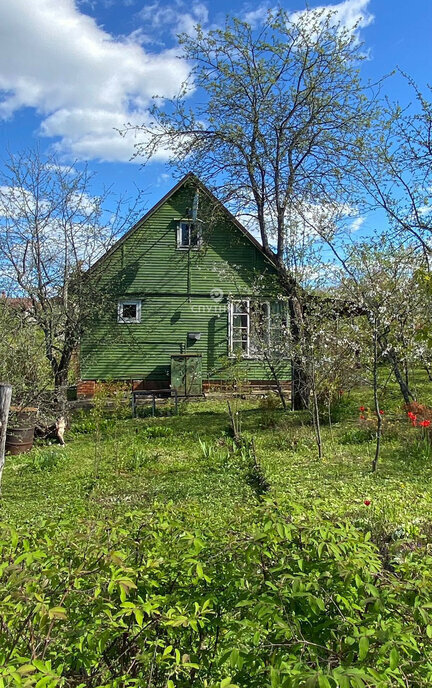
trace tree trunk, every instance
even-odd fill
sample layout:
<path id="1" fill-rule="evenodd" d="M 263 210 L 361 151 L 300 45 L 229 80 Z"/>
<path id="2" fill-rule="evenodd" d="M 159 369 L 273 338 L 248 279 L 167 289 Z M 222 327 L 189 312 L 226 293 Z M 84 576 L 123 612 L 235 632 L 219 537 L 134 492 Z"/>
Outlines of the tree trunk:
<path id="1" fill-rule="evenodd" d="M 287 406 L 284 393 L 276 370 L 268 354 L 264 352 L 265 359 L 276 385 L 277 391 L 279 396 L 282 403 L 283 409 L 286 410 Z"/>
<path id="2" fill-rule="evenodd" d="M 414 395 L 411 391 L 407 383 L 404 379 L 400 369 L 399 364 L 395 352 L 392 350 L 390 350 L 387 355 L 393 369 L 396 380 L 399 385 L 401 393 L 406 404 L 416 400 Z"/>
<path id="3" fill-rule="evenodd" d="M 379 408 L 378 389 L 378 336 L 375 322 L 374 333 L 374 347 L 373 370 L 373 385 L 374 407 L 377 420 L 376 439 L 375 455 L 372 464 L 372 472 L 376 472 L 380 453 L 381 441 L 382 419 Z"/>
<path id="4" fill-rule="evenodd" d="M 293 355 L 292 364 L 292 410 L 303 410 L 309 407 L 310 385 L 310 380 L 300 356 Z"/>
<path id="5" fill-rule="evenodd" d="M 428 376 L 429 381 L 432 381 L 432 374 L 429 367 L 427 363 L 423 358 L 423 367 L 426 372 Z"/>
<path id="6" fill-rule="evenodd" d="M 310 392 L 311 384 L 309 372 L 306 363 L 307 357 L 305 356 L 306 340 L 306 336 L 303 307 L 300 301 L 295 294 L 292 294 L 289 302 L 290 318 L 290 328 L 292 348 L 292 410 L 301 410 L 309 408 Z"/>
<path id="7" fill-rule="evenodd" d="M 55 399 L 57 410 L 57 415 L 66 417 L 67 413 L 67 391 L 68 369 L 64 368 L 56 371 L 54 379 L 55 389 Z"/>
<path id="8" fill-rule="evenodd" d="M 67 369 L 63 369 L 61 370 L 57 370 L 54 377 L 54 381 L 55 389 L 57 390 L 61 388 L 65 388 L 67 385 L 68 371 Z"/>
<path id="9" fill-rule="evenodd" d="M 304 305 L 302 299 L 301 288 L 289 274 L 282 260 L 280 258 L 277 263 L 280 282 L 288 298 L 289 312 L 290 319 L 289 324 L 291 338 L 292 354 L 292 392 L 291 394 L 293 410 L 302 410 L 309 407 L 310 389 L 310 378 L 304 360 L 304 355 L 306 341 L 305 330 Z"/>
<path id="10" fill-rule="evenodd" d="M 0 383 L 0 492 L 1 490 L 1 484 L 3 471 L 5 460 L 5 453 L 6 433 L 10 406 L 12 393 L 12 385 Z"/>

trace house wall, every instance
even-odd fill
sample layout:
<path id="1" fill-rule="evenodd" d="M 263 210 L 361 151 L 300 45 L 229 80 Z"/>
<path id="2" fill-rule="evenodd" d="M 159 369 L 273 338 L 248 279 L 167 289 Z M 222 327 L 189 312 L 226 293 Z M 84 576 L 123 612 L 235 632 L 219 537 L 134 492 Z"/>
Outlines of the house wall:
<path id="1" fill-rule="evenodd" d="M 232 366 L 234 361 L 228 358 L 228 317 L 226 301 L 218 303 L 207 297 L 168 295 L 142 297 L 141 324 L 116 323 L 116 318 L 108 319 L 96 329 L 93 335 L 85 337 L 81 350 L 82 379 L 149 379 L 170 382 L 170 358 L 172 354 L 185 353 L 202 354 L 203 379 L 225 379 L 233 375 Z M 250 359 L 241 361 L 240 367 L 247 378 L 261 380 L 270 379 L 268 368 L 261 360 Z M 201 332 L 199 342 L 188 339 L 188 332 Z M 286 379 L 290 378 L 290 365 L 288 361 L 282 375 Z"/>
<path id="2" fill-rule="evenodd" d="M 108 379 L 145 379 L 169 383 L 171 354 L 186 352 L 203 354 L 203 379 L 229 379 L 227 301 L 231 297 L 260 295 L 274 297 L 276 271 L 272 265 L 241 231 L 225 216 L 216 216 L 211 202 L 201 194 L 198 216 L 204 220 L 203 245 L 199 251 L 177 250 L 177 223 L 191 208 L 195 187 L 185 185 L 176 192 L 110 255 L 102 261 L 92 276 L 98 289 L 105 289 L 108 295 L 106 304 L 82 339 L 80 358 L 82 380 Z M 118 299 L 142 299 L 141 324 L 117 323 L 117 307 Z M 267 367 L 259 360 L 243 360 L 240 366 L 249 379 L 269 379 Z M 186 337 L 189 331 L 202 332 L 201 339 L 194 343 Z M 288 360 L 282 374 L 285 379 L 290 379 L 290 364 Z"/>

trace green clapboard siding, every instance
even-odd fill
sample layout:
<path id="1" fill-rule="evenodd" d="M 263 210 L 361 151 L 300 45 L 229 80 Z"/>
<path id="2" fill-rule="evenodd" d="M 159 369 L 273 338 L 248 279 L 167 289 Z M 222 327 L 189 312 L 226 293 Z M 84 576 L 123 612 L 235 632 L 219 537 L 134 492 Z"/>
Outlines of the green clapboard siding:
<path id="1" fill-rule="evenodd" d="M 269 297 L 273 295 L 276 271 L 261 252 L 224 213 L 216 214 L 211 200 L 201 190 L 199 216 L 203 221 L 203 244 L 199 251 L 177 250 L 177 221 L 187 216 L 195 193 L 195 187 L 185 182 L 165 202 L 146 218 L 120 243 L 97 264 L 90 276 L 110 294 L 110 303 L 103 316 L 97 316 L 82 338 L 80 357 L 81 379 L 145 379 L 169 382 L 171 358 L 173 354 L 190 353 L 202 355 L 202 379 L 224 379 L 230 376 L 228 353 L 228 319 L 227 304 L 230 297 L 253 296 L 260 285 L 260 296 L 267 296 L 262 290 L 263 279 L 268 286 Z M 117 302 L 128 298 L 142 299 L 141 324 L 117 323 Z M 260 360 L 245 360 L 242 364 L 250 379 L 269 379 L 269 372 Z M 187 332 L 201 332 L 201 339 L 195 342 L 188 339 Z M 283 378 L 290 379 L 290 364 L 287 360 Z M 210 297 L 215 291 L 222 296 L 219 302 Z"/>

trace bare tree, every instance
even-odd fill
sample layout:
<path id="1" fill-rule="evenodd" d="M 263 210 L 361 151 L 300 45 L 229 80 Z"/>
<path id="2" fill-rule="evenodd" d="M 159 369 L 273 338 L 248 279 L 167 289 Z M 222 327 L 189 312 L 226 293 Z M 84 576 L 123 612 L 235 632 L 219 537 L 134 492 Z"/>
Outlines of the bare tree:
<path id="1" fill-rule="evenodd" d="M 358 180 L 365 186 L 374 206 L 384 209 L 390 224 L 399 241 L 407 241 L 421 249 L 430 269 L 432 230 L 432 104 L 430 99 L 432 88 L 428 87 L 428 99 L 409 76 L 402 74 L 410 86 L 414 97 L 414 102 L 404 108 L 398 103 L 387 102 L 387 108 L 381 119 L 368 162 L 362 161 L 362 173 Z"/>
<path id="2" fill-rule="evenodd" d="M 377 343 L 380 360 L 389 364 L 399 386 L 404 401 L 408 403 L 415 398 L 415 393 L 411 387 L 409 371 L 411 366 L 419 363 L 421 358 L 418 348 L 418 333 L 422 328 L 427 312 L 424 296 L 418 285 L 418 273 L 424 263 L 419 256 L 414 245 L 399 246 L 384 235 L 352 247 L 350 256 L 345 262 L 345 272 L 342 280 L 345 297 L 358 304 L 360 309 L 369 320 L 372 330 L 376 331 Z"/>
<path id="3" fill-rule="evenodd" d="M 52 386 L 52 380 L 51 369 L 44 353 L 44 337 L 42 332 L 30 315 L 31 303 L 28 298 L 7 298 L 4 294 L 0 299 L 0 379 L 10 383 L 13 388 L 13 404 L 19 408 L 36 405 L 40 407 L 40 399 Z"/>
<path id="4" fill-rule="evenodd" d="M 51 368 L 54 385 L 57 390 L 65 388 L 73 354 L 77 347 L 84 327 L 89 318 L 94 318 L 98 308 L 103 302 L 103 291 L 98 291 L 97 280 L 87 281 L 85 271 L 112 243 L 125 228 L 130 226 L 136 205 L 125 211 L 121 201 L 113 201 L 108 190 L 97 196 L 91 195 L 92 175 L 84 165 L 61 165 L 54 155 L 44 157 L 36 150 L 29 150 L 19 154 L 10 154 L 4 165 L 0 180 L 0 258 L 2 288 L 8 296 L 25 298 L 27 316 L 42 332 L 45 355 Z"/>

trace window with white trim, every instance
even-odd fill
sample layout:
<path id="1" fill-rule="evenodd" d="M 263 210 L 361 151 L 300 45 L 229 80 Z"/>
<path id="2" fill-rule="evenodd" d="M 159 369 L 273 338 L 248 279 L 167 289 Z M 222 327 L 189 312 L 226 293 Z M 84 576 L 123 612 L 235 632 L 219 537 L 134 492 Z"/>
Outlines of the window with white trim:
<path id="1" fill-rule="evenodd" d="M 249 356 L 249 327 L 250 323 L 249 310 L 249 300 L 243 300 L 241 301 L 233 301 L 230 303 L 229 316 L 230 344 L 229 349 L 230 355 L 237 355 L 241 354 L 245 356 Z"/>
<path id="2" fill-rule="evenodd" d="M 118 302 L 118 323 L 141 323 L 141 300 L 123 300 Z"/>
<path id="3" fill-rule="evenodd" d="M 182 249 L 194 249 L 196 250 L 200 248 L 202 239 L 202 223 L 199 219 L 194 221 L 188 220 L 181 220 L 177 227 L 177 248 Z"/>
<path id="4" fill-rule="evenodd" d="M 241 300 L 234 300 L 230 303 L 229 316 L 229 351 L 230 355 L 234 356 L 239 354 L 245 357 L 253 357 L 262 355 L 263 351 L 270 345 L 270 330 L 271 326 L 270 311 L 270 306 L 269 302 L 252 299 L 243 299 Z"/>

